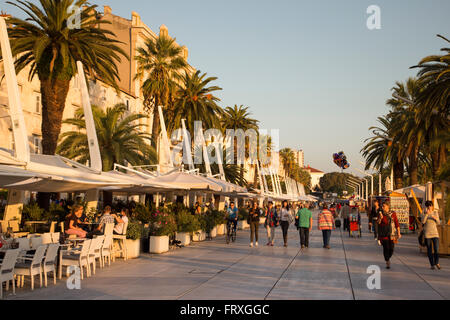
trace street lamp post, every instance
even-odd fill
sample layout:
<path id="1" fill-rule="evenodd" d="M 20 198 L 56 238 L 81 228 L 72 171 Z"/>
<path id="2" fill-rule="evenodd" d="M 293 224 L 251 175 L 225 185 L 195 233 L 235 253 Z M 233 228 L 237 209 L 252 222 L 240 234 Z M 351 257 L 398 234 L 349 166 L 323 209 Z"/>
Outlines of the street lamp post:
<path id="1" fill-rule="evenodd" d="M 371 179 L 371 195 L 373 195 L 373 175 L 369 174 L 368 173 L 357 168 L 356 169 L 356 170 L 365 175 L 370 175 Z M 366 202 L 368 199 L 368 180 L 365 178 L 362 179 L 366 180 Z"/>

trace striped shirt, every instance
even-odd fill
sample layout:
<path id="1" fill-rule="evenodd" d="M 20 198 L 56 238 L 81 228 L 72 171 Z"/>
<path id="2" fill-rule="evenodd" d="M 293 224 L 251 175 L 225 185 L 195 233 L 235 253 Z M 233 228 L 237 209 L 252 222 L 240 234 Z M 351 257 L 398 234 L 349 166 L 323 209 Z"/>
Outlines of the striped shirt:
<path id="1" fill-rule="evenodd" d="M 327 210 L 323 210 L 319 215 L 318 217 L 319 221 L 318 222 L 319 230 L 333 230 L 334 220 L 332 213 L 331 212 Z"/>
<path id="2" fill-rule="evenodd" d="M 100 222 L 98 222 L 102 225 L 109 223 L 115 223 L 115 221 L 114 217 L 109 214 L 105 214 L 100 218 Z"/>

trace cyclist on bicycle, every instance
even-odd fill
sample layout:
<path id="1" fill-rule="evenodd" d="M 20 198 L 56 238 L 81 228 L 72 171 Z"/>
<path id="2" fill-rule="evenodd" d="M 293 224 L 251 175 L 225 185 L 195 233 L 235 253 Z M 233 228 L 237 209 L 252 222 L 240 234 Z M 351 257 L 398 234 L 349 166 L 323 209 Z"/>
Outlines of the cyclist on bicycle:
<path id="1" fill-rule="evenodd" d="M 232 223 L 233 223 L 234 232 L 236 231 L 238 218 L 238 210 L 235 206 L 234 202 L 230 202 L 230 206 L 227 210 L 227 223 L 228 225 Z"/>

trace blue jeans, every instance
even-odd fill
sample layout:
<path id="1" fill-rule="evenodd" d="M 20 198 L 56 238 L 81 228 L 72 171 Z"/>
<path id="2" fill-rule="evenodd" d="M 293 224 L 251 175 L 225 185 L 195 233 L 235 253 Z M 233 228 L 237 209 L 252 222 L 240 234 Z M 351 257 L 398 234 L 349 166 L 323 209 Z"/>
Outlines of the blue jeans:
<path id="1" fill-rule="evenodd" d="M 329 246 L 331 235 L 331 230 L 322 230 L 323 238 L 324 247 Z"/>
<path id="2" fill-rule="evenodd" d="M 439 249 L 439 238 L 435 237 L 436 238 L 431 238 L 425 239 L 427 248 L 427 253 L 430 263 L 431 266 L 435 266 L 435 265 L 439 264 L 439 253 L 438 255 Z M 434 253 L 433 250 L 433 246 L 434 248 Z"/>

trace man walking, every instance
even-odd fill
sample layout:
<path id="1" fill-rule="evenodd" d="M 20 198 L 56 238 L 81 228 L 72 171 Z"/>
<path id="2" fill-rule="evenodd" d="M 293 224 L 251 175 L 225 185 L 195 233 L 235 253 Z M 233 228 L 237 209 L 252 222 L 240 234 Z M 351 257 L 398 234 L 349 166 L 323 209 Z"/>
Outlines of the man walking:
<path id="1" fill-rule="evenodd" d="M 318 219 L 318 229 L 322 231 L 323 237 L 323 248 L 331 249 L 330 248 L 330 243 L 331 233 L 334 228 L 334 219 L 331 213 L 328 209 L 327 204 L 325 204 L 324 203 L 322 212 L 319 214 Z"/>
<path id="2" fill-rule="evenodd" d="M 274 246 L 274 242 L 275 228 L 279 225 L 278 216 L 274 207 L 273 206 L 273 202 L 269 201 L 267 210 L 266 211 L 266 219 L 264 224 L 266 228 L 267 232 L 267 237 L 268 239 L 267 246 Z"/>
<path id="3" fill-rule="evenodd" d="M 312 229 L 312 215 L 311 211 L 307 209 L 307 206 L 301 205 L 298 212 L 297 211 L 296 219 L 298 219 L 298 225 L 299 229 L 300 241 L 301 248 L 308 248 L 309 246 L 309 234 Z"/>
<path id="4" fill-rule="evenodd" d="M 341 213 L 342 219 L 343 217 L 344 231 L 349 230 L 349 225 L 350 225 L 349 221 L 350 209 L 349 204 L 346 202 L 342 208 Z"/>

